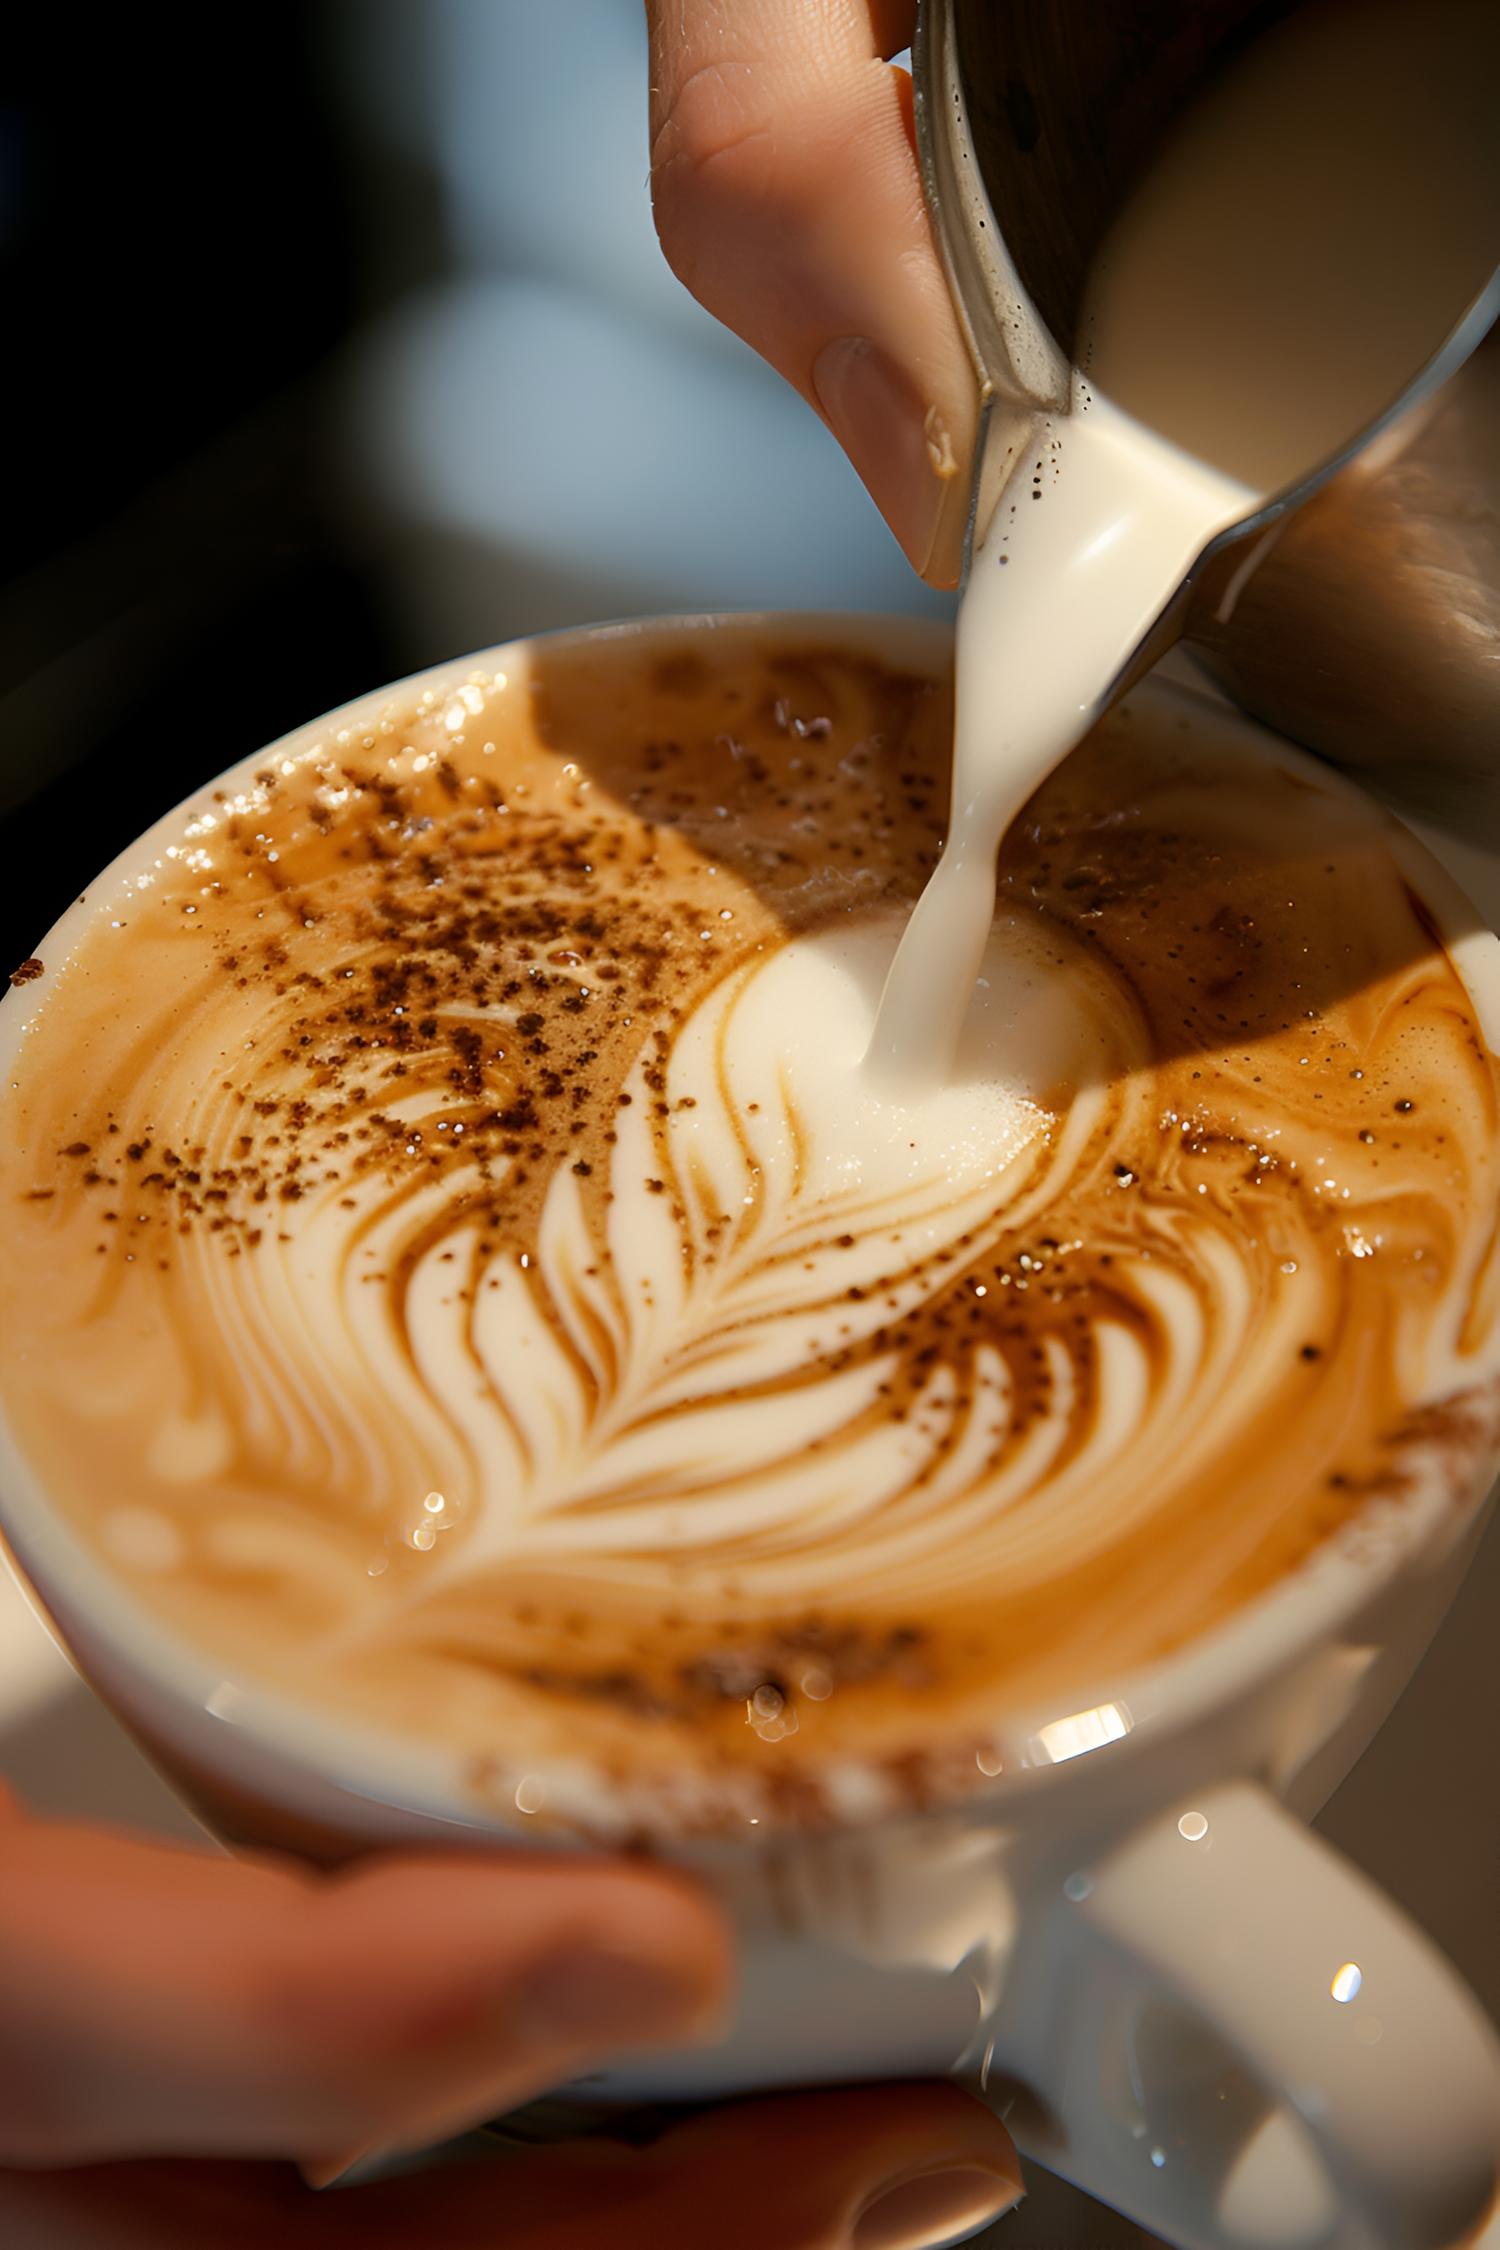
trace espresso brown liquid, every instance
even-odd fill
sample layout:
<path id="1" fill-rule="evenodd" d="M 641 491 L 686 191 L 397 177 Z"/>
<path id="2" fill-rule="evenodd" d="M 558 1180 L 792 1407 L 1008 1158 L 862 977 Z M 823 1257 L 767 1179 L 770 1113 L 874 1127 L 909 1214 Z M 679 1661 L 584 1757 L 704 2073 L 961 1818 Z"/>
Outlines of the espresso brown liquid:
<path id="1" fill-rule="evenodd" d="M 844 948 L 893 942 L 940 849 L 952 715 L 948 683 L 720 631 L 536 655 L 531 677 L 410 708 L 229 785 L 109 897 L 37 1012 L 5 1099 L 0 1347 L 6 1414 L 61 1507 L 161 1619 L 226 1663 L 326 1708 L 463 1755 L 476 1803 L 511 1811 L 516 1775 L 579 1762 L 602 1774 L 642 1830 L 810 1824 L 980 1787 L 999 1714 L 1071 1709 L 1234 1616 L 1373 1504 L 1402 1504 L 1414 1448 L 1446 1453 L 1457 1493 L 1493 1421 L 1497 1075 L 1466 992 L 1391 851 L 1386 824 L 1289 752 L 1230 750 L 1205 707 L 1115 711 L 1033 800 L 1003 847 L 991 982 L 1033 1030 L 1034 1065 L 946 1177 L 866 1170 L 851 1184 L 795 1069 L 757 1071 L 756 993 L 786 990 L 790 1017 Z"/>

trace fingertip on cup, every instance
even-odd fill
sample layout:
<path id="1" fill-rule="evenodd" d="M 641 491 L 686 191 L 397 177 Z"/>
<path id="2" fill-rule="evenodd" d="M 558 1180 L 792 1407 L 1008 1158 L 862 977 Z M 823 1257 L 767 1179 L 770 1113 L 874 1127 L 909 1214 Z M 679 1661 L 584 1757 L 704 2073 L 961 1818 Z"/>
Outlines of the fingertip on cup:
<path id="1" fill-rule="evenodd" d="M 715 2027 L 723 1995 L 698 1961 L 654 1958 L 647 1954 L 591 1946 L 544 1963 L 511 1997 L 507 2011 L 511 2028 L 528 2046 L 546 2052 L 693 2041 Z"/>

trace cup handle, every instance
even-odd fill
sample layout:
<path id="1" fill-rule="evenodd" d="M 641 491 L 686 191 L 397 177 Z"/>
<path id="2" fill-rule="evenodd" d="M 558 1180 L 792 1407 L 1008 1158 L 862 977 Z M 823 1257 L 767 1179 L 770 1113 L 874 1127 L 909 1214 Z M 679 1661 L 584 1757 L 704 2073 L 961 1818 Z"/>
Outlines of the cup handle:
<path id="1" fill-rule="evenodd" d="M 1500 2044 L 1473 1996 L 1433 1945 L 1374 1885 L 1253 1783 L 1220 1785 L 1145 1826 L 1093 1866 L 1067 1878 L 1061 1909 L 1082 1921 L 1063 1942 L 1092 1999 L 1074 1986 L 1074 2050 L 1062 2096 L 1062 2170 L 1165 2236 L 1199 2250 L 1434 2250 L 1470 2238 L 1494 2200 L 1500 2152 Z"/>

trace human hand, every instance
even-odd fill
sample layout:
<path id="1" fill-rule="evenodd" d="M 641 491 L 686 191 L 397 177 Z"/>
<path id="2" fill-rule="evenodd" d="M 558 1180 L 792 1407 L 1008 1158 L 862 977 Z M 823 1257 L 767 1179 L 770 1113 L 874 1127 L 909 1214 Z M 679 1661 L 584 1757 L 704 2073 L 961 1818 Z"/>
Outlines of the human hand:
<path id="1" fill-rule="evenodd" d="M 910 77 L 884 60 L 911 42 L 916 0 L 661 0 L 646 0 L 651 37 L 652 190 L 658 231 L 669 264 L 700 302 L 766 357 L 823 417 L 848 453 L 915 568 L 935 585 L 954 586 L 959 577 L 978 410 L 977 382 L 928 226 L 916 160 Z"/>
<path id="2" fill-rule="evenodd" d="M 949 2239 L 1000 2214 L 1020 2193 L 1020 2172 L 1009 2137 L 986 2109 L 950 2084 L 930 2083 L 780 2096 L 735 2103 L 689 2118 L 646 2149 L 595 2138 L 313 2196 L 290 2167 L 247 2163 L 124 2163 L 53 2173 L 0 2172 L 0 2235 L 27 2250 L 258 2250 L 271 2240 L 282 2250 L 417 2250 L 434 2240 L 453 2250 L 677 2250 L 906 2250 Z"/>
<path id="3" fill-rule="evenodd" d="M 576 1855 L 381 1853 L 331 1875 L 271 1857 L 233 1861 L 166 1844 L 34 1818 L 0 1794 L 0 2164 L 62 2165 L 149 2154 L 288 2157 L 326 2178 L 371 2148 L 421 2147 L 521 2104 L 607 2051 L 710 2038 L 725 2010 L 732 1980 L 731 1941 L 718 1915 L 694 1886 L 664 1870 Z"/>
<path id="4" fill-rule="evenodd" d="M 987 2111 L 950 2086 L 883 2088 L 736 2103 L 686 2121 L 643 2150 L 600 2138 L 501 2159 L 314 2197 L 305 2181 L 329 2179 L 366 2150 L 423 2146 L 519 2104 L 603 2051 L 711 2036 L 724 2011 L 731 1971 L 727 1931 L 695 1889 L 665 1871 L 594 1859 L 385 1853 L 331 1877 L 277 1860 L 228 1861 L 136 1838 L 36 1820 L 0 1794 L 0 2163 L 0 2232 L 10 2241 L 80 2250 L 250 2250 L 274 2228 L 289 2250 L 373 2250 L 439 2235 L 454 2250 L 492 2241 L 501 2204 L 510 2250 L 697 2246 L 710 2210 L 716 2243 L 768 2250 L 907 2250 L 999 2212 L 1020 2190 L 1010 2139 Z M 104 2160 L 158 2151 L 300 2159 L 303 2179 L 286 2163 Z"/>

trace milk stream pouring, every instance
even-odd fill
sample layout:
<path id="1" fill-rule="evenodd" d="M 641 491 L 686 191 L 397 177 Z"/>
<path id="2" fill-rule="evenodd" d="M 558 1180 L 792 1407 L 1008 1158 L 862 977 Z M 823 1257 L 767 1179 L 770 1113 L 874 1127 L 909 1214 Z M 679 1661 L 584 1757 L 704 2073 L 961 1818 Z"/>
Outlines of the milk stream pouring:
<path id="1" fill-rule="evenodd" d="M 938 1083 L 950 1070 L 991 918 L 996 849 L 1022 804 L 1101 713 L 1205 549 L 1229 532 L 1276 518 L 1414 394 L 1441 381 L 1489 327 L 1500 215 L 1500 132 L 1490 114 L 1499 31 L 1491 11 L 1457 0 L 1417 18 L 1403 0 L 1360 8 L 1314 0 L 1256 43 L 1192 111 L 1105 236 L 1086 281 L 1074 348 L 1080 365 L 1058 378 L 1055 349 L 1011 272 L 1010 291 L 1037 327 L 1044 368 L 1024 370 L 1034 395 L 1051 383 L 1054 410 L 992 415 L 957 644 L 958 703 L 950 835 L 890 972 L 865 1068 L 882 1089 Z M 953 70 L 951 10 L 928 8 L 922 59 L 928 120 L 962 128 L 962 89 Z M 1004 480 L 987 522 L 979 520 L 985 487 Z M 973 175 L 962 182 L 970 221 L 976 209 Z M 938 198 L 938 229 L 959 217 Z"/>
<path id="2" fill-rule="evenodd" d="M 956 725 L 950 826 L 943 856 L 919 901 L 887 982 L 865 1069 L 885 1086 L 940 1084 L 952 1065 L 991 923 L 998 844 L 1018 810 L 1091 725 L 1121 667 L 1207 540 L 1255 506 L 1255 493 L 1155 436 L 1075 375 L 1071 415 L 1040 427 L 1031 456 L 1014 474 L 974 562 L 958 620 Z"/>

